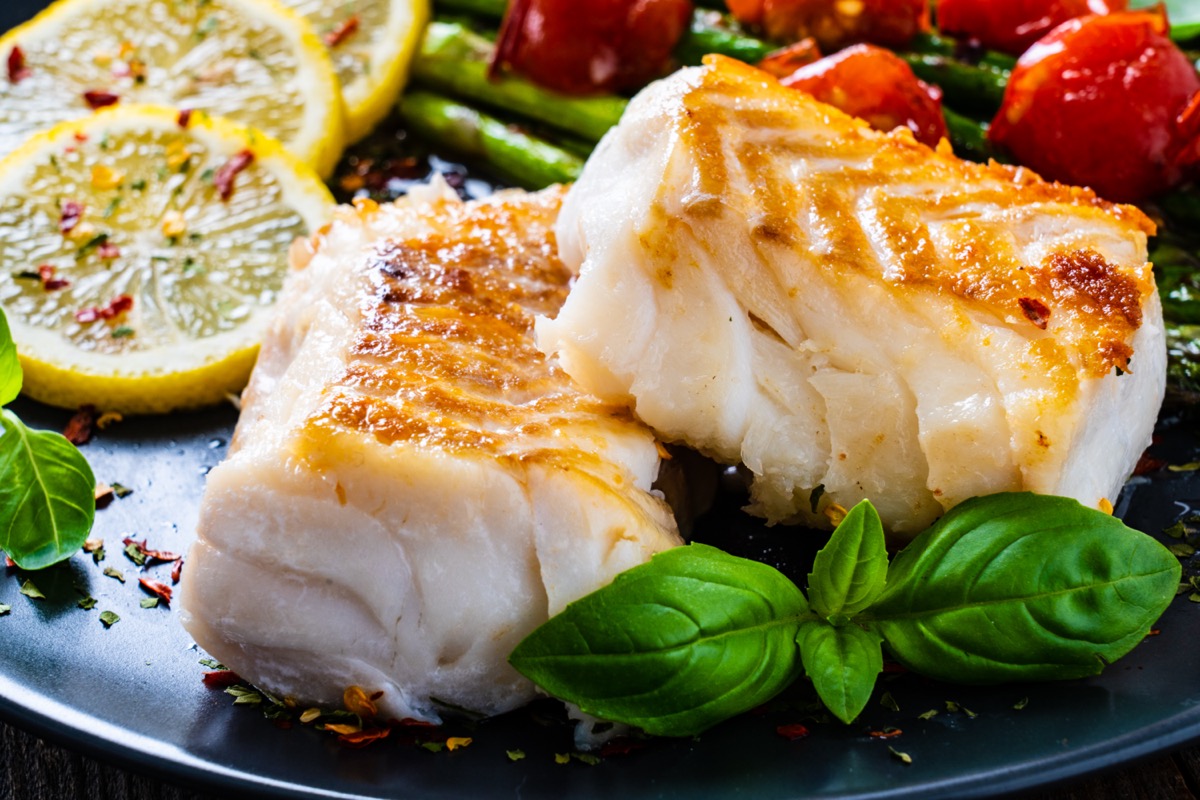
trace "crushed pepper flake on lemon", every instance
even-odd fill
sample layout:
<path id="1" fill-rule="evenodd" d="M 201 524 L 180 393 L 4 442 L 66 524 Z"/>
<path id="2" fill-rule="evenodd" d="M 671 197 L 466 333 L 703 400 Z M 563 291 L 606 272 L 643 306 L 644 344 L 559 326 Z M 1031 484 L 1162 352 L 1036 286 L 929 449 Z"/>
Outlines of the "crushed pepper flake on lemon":
<path id="1" fill-rule="evenodd" d="M 184 117 L 176 109 L 122 104 L 38 135 L 0 162 L 0 294 L 25 372 L 25 391 L 32 399 L 69 408 L 85 404 L 122 414 L 163 412 L 218 403 L 245 385 L 270 308 L 283 282 L 291 242 L 320 228 L 334 204 L 317 175 L 270 136 L 197 111 Z M 190 158 L 172 168 L 170 156 L 184 147 Z"/>

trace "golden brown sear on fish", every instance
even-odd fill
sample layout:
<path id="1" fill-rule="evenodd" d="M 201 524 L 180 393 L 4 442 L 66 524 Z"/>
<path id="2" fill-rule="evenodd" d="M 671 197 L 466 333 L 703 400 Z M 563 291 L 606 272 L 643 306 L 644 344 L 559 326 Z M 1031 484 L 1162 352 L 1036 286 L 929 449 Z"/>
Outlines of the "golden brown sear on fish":
<path id="1" fill-rule="evenodd" d="M 378 704 L 389 717 L 438 720 L 442 703 L 488 715 L 514 708 L 534 696 L 534 687 L 507 665 L 507 655 L 525 635 L 559 609 L 679 540 L 669 509 L 651 487 L 660 463 L 656 441 L 621 403 L 604 402 L 585 392 L 536 349 L 531 335 L 535 316 L 558 311 L 572 275 L 557 257 L 553 229 L 563 190 L 507 194 L 465 204 L 444 187 L 427 189 L 389 207 L 366 202 L 339 211 L 331 225 L 293 252 L 295 264 L 251 382 L 230 457 L 210 474 L 183 594 L 185 624 L 200 645 L 248 680 L 281 695 L 337 705 L 348 685 L 384 692 Z"/>

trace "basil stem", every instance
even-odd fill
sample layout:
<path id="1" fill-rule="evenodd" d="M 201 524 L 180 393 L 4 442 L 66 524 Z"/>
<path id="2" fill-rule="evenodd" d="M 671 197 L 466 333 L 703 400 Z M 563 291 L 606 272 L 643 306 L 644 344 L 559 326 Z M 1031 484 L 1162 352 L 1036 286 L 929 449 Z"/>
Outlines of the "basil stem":
<path id="1" fill-rule="evenodd" d="M 521 642 L 509 657 L 511 665 L 553 695 L 577 704 L 585 713 L 635 725 L 650 733 L 669 736 L 689 736 L 769 700 L 797 677 L 801 668 L 795 640 L 801 621 L 814 619 L 800 590 L 778 571 L 760 563 L 731 556 L 706 545 L 694 544 L 669 550 L 618 576 L 613 583 L 571 604 Z"/>
<path id="2" fill-rule="evenodd" d="M 1126 527 L 1120 520 L 1069 499 L 1021 493 L 1008 493 L 973 499 L 958 505 L 895 557 L 888 572 L 888 587 L 876 603 L 856 620 L 881 632 L 891 653 L 905 666 L 926 676 L 966 683 L 1075 678 L 1096 674 L 1139 643 L 1176 593 L 1181 573 L 1180 561 L 1152 538 Z"/>
<path id="3" fill-rule="evenodd" d="M 16 349 L 3 310 L 0 308 L 0 406 L 6 405 L 17 397 L 22 385 L 22 372 L 19 362 Z"/>

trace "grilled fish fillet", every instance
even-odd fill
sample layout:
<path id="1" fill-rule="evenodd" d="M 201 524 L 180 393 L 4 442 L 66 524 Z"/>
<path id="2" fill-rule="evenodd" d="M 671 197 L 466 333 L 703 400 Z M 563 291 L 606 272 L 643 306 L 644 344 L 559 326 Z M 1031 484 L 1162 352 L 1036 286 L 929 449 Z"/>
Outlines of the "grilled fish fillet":
<path id="1" fill-rule="evenodd" d="M 650 488 L 660 460 L 654 438 L 624 407 L 590 397 L 536 350 L 531 334 L 535 314 L 555 313 L 566 295 L 570 274 L 557 258 L 552 230 L 563 192 L 515 193 L 468 205 L 436 188 L 432 195 L 393 206 L 342 208 L 333 223 L 299 251 L 244 402 L 230 457 L 210 473 L 182 590 L 183 624 L 199 644 L 244 678 L 282 696 L 339 707 L 347 686 L 379 691 L 382 716 L 437 721 L 442 703 L 485 714 L 504 712 L 533 698 L 534 687 L 507 664 L 507 655 L 524 636 L 566 604 L 679 541 L 670 511 Z"/>
<path id="2" fill-rule="evenodd" d="M 626 402 L 665 439 L 687 443 L 726 463 L 744 463 L 753 474 L 751 510 L 770 519 L 825 524 L 824 506 L 870 498 L 894 533 L 916 533 L 946 509 L 974 495 L 1017 489 L 1071 496 L 1092 507 L 1115 497 L 1149 440 L 1166 382 L 1162 315 L 1145 246 L 1154 225 L 1136 209 L 1102 202 L 1088 190 L 1049 184 L 1023 169 L 972 164 L 917 144 L 905 131 L 884 134 L 736 62 L 712 56 L 703 67 L 681 71 L 643 90 L 595 152 L 565 202 L 556 230 L 563 259 L 581 274 L 560 314 L 537 324 L 538 344 L 584 386 L 607 400 Z"/>

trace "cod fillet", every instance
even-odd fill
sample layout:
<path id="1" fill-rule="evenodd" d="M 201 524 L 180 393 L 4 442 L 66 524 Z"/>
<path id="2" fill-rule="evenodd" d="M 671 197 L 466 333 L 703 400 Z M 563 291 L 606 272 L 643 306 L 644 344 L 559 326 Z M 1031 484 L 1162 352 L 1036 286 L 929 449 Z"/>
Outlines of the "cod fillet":
<path id="1" fill-rule="evenodd" d="M 824 507 L 870 498 L 894 533 L 915 534 L 951 506 L 973 496 L 1019 489 L 1073 497 L 1092 507 L 1113 501 L 1150 439 L 1165 387 L 1165 331 L 1145 243 L 1155 227 L 1138 209 L 1103 202 L 1088 190 L 1047 183 L 1024 169 L 963 162 L 944 144 L 933 151 L 902 131 L 884 134 L 750 67 L 712 56 L 701 67 L 682 70 L 642 91 L 599 146 L 565 201 L 557 229 L 561 256 L 580 276 L 561 312 L 538 321 L 538 345 L 586 388 L 609 401 L 626 403 L 665 440 L 686 443 L 727 464 L 744 464 L 753 474 L 751 510 L 771 520 L 826 525 Z"/>
<path id="2" fill-rule="evenodd" d="M 680 541 L 669 508 L 651 488 L 660 464 L 656 440 L 623 406 L 591 397 L 537 351 L 531 336 L 535 314 L 554 314 L 566 296 L 570 274 L 557 257 L 552 229 L 563 192 L 509 193 L 465 205 L 444 186 L 390 207 L 367 203 L 340 209 L 331 225 L 293 253 L 293 267 L 249 387 L 228 460 L 210 472 L 182 589 L 183 623 L 198 644 L 254 685 L 308 703 L 339 706 L 347 686 L 382 692 L 381 715 L 437 722 L 446 706 L 492 715 L 517 707 L 535 696 L 534 687 L 507 664 L 507 655 L 526 634 L 570 602 Z"/>

